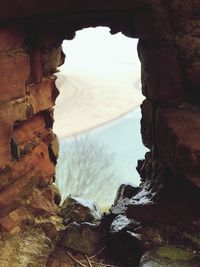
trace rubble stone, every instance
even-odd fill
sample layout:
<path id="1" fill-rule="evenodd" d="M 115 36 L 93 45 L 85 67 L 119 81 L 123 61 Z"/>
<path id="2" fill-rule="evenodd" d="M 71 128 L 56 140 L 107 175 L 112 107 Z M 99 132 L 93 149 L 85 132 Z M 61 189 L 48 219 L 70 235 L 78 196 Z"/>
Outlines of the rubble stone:
<path id="1" fill-rule="evenodd" d="M 101 219 L 101 213 L 94 202 L 89 200 L 85 200 L 81 198 L 76 197 L 68 196 L 64 201 L 61 207 L 60 208 L 60 213 L 62 217 L 67 221 L 65 222 L 92 222 L 97 221 Z"/>

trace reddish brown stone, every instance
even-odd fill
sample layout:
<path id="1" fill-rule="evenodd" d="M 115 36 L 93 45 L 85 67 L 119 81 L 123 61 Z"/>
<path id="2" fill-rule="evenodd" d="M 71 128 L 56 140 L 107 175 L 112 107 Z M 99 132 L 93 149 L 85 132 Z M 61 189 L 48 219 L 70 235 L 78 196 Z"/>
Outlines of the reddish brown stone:
<path id="1" fill-rule="evenodd" d="M 142 179 L 142 183 L 139 192 L 131 198 L 127 206 L 128 206 L 127 213 L 129 217 L 139 221 L 151 222 L 172 223 L 187 220 L 198 219 L 200 215 L 199 205 L 200 199 L 200 189 L 194 185 L 183 176 L 174 175 L 163 159 L 163 161 L 154 159 L 149 152 L 139 170 Z"/>
<path id="2" fill-rule="evenodd" d="M 0 227 L 4 230 L 8 232 L 10 232 L 17 228 L 22 222 L 23 221 L 27 220 L 30 215 L 24 207 L 21 208 L 19 208 L 13 211 L 8 215 L 2 218 L 0 218 Z"/>
<path id="3" fill-rule="evenodd" d="M 70 2 L 72 1 L 66 2 L 56 2 L 52 0 L 48 1 L 46 0 L 42 2 L 38 0 L 32 0 L 27 3 L 23 2 L 19 3 L 20 2 L 16 1 L 12 1 L 12 10 L 10 7 L 10 1 L 3 3 L 1 7 L 0 18 L 3 19 L 7 19 L 23 17 L 27 17 L 27 16 L 31 17 L 41 15 L 39 16 L 44 16 L 50 14 L 63 14 L 64 10 L 67 14 L 69 10 L 71 11 L 80 13 L 81 11 L 88 12 L 88 10 L 109 10 L 116 11 L 114 10 L 124 9 L 129 10 L 131 9 L 140 3 L 144 4 L 145 3 L 151 5 L 160 3 L 160 0 L 153 0 L 149 1 L 145 0 L 141 1 L 137 0 L 133 1 L 131 0 L 121 1 L 123 0 L 118 1 L 112 0 L 108 1 L 104 0 L 87 1 L 87 4 L 79 0 L 75 2 Z"/>
<path id="4" fill-rule="evenodd" d="M 41 54 L 39 50 L 35 50 L 37 51 L 34 51 L 33 58 L 33 63 L 32 61 L 33 67 L 32 71 L 33 70 L 35 80 L 33 80 L 37 83 L 40 83 L 42 79 L 42 73 L 41 58 Z"/>
<path id="5" fill-rule="evenodd" d="M 61 63 L 62 66 L 62 61 L 63 61 L 62 57 L 63 55 L 61 46 L 53 46 L 53 47 L 51 50 L 47 49 L 41 54 L 42 72 L 43 76 L 46 77 L 47 77 L 53 74 Z"/>
<path id="6" fill-rule="evenodd" d="M 47 131 L 44 116 L 42 113 L 39 113 L 31 118 L 31 119 L 25 121 L 13 128 L 13 136 L 18 144 L 23 147 L 27 144 L 31 144 L 32 141 L 37 138 L 38 138 L 39 141 L 40 136 L 44 134 Z"/>
<path id="7" fill-rule="evenodd" d="M 34 170 L 34 174 L 37 176 L 41 176 L 43 181 L 48 184 L 51 181 L 54 174 L 55 168 L 54 163 L 50 160 L 48 150 L 48 145 L 42 142 L 41 142 L 34 148 L 32 152 L 28 154 L 23 156 L 19 161 L 17 161 L 10 163 L 10 166 L 0 173 L 0 190 L 1 190 L 10 184 L 12 184 L 18 179 L 23 176 L 30 177 L 31 175 L 32 170 Z"/>
<path id="8" fill-rule="evenodd" d="M 33 111 L 31 106 L 29 102 L 28 101 L 27 97 L 26 97 L 15 100 L 8 102 L 10 103 L 5 103 L 0 105 L 0 122 L 6 122 L 13 125 L 16 121 L 23 121 L 33 116 Z"/>
<path id="9" fill-rule="evenodd" d="M 159 148 L 159 154 L 171 167 L 174 173 L 180 173 L 188 179 L 197 186 L 200 187 L 200 144 L 199 140 L 200 132 L 200 112 L 199 108 L 196 108 L 186 104 L 183 104 L 180 108 L 176 109 L 158 109 L 156 113 L 156 137 L 157 145 Z"/>
<path id="10" fill-rule="evenodd" d="M 178 100 L 182 99 L 183 95 L 183 86 L 181 74 L 181 68 L 179 60 L 175 50 L 172 48 L 159 47 L 155 42 L 143 41 L 139 41 L 139 55 L 141 62 L 142 66 L 141 71 L 142 87 L 142 91 L 145 96 L 149 99 L 156 102 L 166 104 L 164 105 L 170 104 Z"/>
<path id="11" fill-rule="evenodd" d="M 33 169 L 31 172 L 30 170 L 28 176 L 27 174 L 23 176 L 22 176 L 16 181 L 7 187 L 2 191 L 1 190 L 0 199 L 0 207 L 1 211 L 0 218 L 4 217 L 11 212 L 16 209 L 19 208 L 23 201 L 25 201 L 34 189 L 35 186 L 40 182 L 41 178 L 42 177 L 37 174 L 36 176 Z"/>
<path id="12" fill-rule="evenodd" d="M 144 5 L 139 8 L 134 10 L 133 19 L 133 30 L 134 36 L 138 37 L 137 38 L 145 40 L 150 39 L 162 39 L 166 40 L 171 41 L 172 37 L 171 29 L 170 24 L 168 18 L 168 14 L 164 5 L 162 1 L 157 1 L 157 3 L 153 5 L 149 1 L 149 6 L 148 4 Z M 159 24 L 156 22 L 159 21 Z"/>
<path id="13" fill-rule="evenodd" d="M 26 98 L 22 98 L 22 99 L 14 101 L 12 101 L 8 103 L 0 105 L 0 130 L 1 128 L 0 135 L 0 143 L 1 147 L 0 154 L 0 168 L 3 167 L 8 164 L 11 159 L 11 151 L 10 146 L 11 138 L 13 135 L 13 125 L 15 121 L 17 121 L 26 120 L 31 114 L 32 116 L 32 111 L 30 106 Z"/>
<path id="14" fill-rule="evenodd" d="M 52 188 L 47 186 L 43 188 L 35 188 L 33 192 L 32 191 L 32 196 L 30 197 L 28 201 L 27 208 L 33 215 L 41 215 L 45 213 L 52 214 L 54 214 L 56 206 L 54 202 L 54 193 Z"/>
<path id="15" fill-rule="evenodd" d="M 180 52 L 181 57 L 189 62 L 192 60 L 193 61 L 195 61 L 200 58 L 200 38 L 189 34 L 185 35 L 181 35 L 176 37 L 175 42 L 176 40 L 176 45 L 178 48 Z"/>
<path id="16" fill-rule="evenodd" d="M 9 162 L 11 158 L 10 149 L 10 142 L 12 131 L 12 125 L 5 122 L 0 122 L 0 147 L 1 145 L 0 154 L 0 168 L 4 166 Z"/>
<path id="17" fill-rule="evenodd" d="M 30 69 L 29 66 L 29 56 L 22 50 L 17 50 L 19 51 L 10 52 L 0 57 L 1 72 L 0 81 L 0 102 L 7 102 L 12 100 L 15 99 L 24 97 L 26 92 L 25 84 L 29 74 Z"/>
<path id="18" fill-rule="evenodd" d="M 33 205 L 38 210 L 42 210 L 46 212 L 53 212 L 55 206 L 54 203 L 54 195 L 53 190 L 45 189 L 48 184 L 52 183 L 52 178 L 54 174 L 54 165 L 49 158 L 48 153 L 48 145 L 42 143 L 33 150 L 33 152 L 27 155 L 21 160 L 14 164 L 10 170 L 6 173 L 1 175 L 1 186 L 5 185 L 3 188 L 1 187 L 0 202 L 0 206 L 1 212 L 0 217 L 4 217 L 11 212 L 19 207 L 23 201 L 23 205 Z M 34 192 L 37 192 L 36 186 L 39 186 L 40 184 L 44 186 L 44 189 L 40 192 L 44 192 L 42 194 L 38 194 L 33 197 Z M 32 198 L 32 200 L 29 199 Z"/>
<path id="19" fill-rule="evenodd" d="M 199 91 L 200 85 L 200 61 L 193 63 L 187 67 L 187 73 L 188 83 L 194 88 Z"/>
<path id="20" fill-rule="evenodd" d="M 14 103 L 14 105 L 6 105 L 7 108 L 3 110 L 0 116 L 0 130 L 1 128 L 0 135 L 1 139 L 0 144 L 1 144 L 0 157 L 0 167 L 7 165 L 11 159 L 12 146 L 10 145 L 12 137 L 15 143 L 16 141 L 16 145 L 26 154 L 32 150 L 37 144 L 40 138 L 40 137 L 51 134 L 46 128 L 46 121 L 45 114 L 39 114 L 33 117 L 29 120 L 27 120 L 21 123 L 17 123 L 17 127 L 14 127 L 14 133 L 13 130 L 13 124 L 16 119 L 17 121 L 17 116 L 19 116 L 18 119 L 25 119 L 26 113 L 27 113 L 28 107 L 25 101 L 25 106 L 23 102 L 20 108 L 19 104 L 18 107 L 19 114 L 15 108 L 18 103 Z M 1 121 L 1 116 L 5 118 L 8 122 L 8 123 Z M 54 137 L 52 135 L 51 141 Z M 32 146 L 32 149 L 28 149 L 31 148 Z"/>
<path id="21" fill-rule="evenodd" d="M 200 8 L 199 7 L 199 1 L 197 0 L 193 0 L 189 1 L 173 1 L 169 2 L 169 3 L 171 10 L 171 20 L 175 32 L 178 33 L 182 32 L 191 34 L 194 36 L 199 36 L 200 32 L 200 23 L 199 16 L 198 16 Z"/>
<path id="22" fill-rule="evenodd" d="M 154 31 L 155 23 L 153 16 L 152 10 L 150 9 L 141 8 L 137 10 L 136 10 L 133 17 L 134 33 L 136 36 L 142 39 L 147 39 L 151 37 L 154 35 Z"/>
<path id="23" fill-rule="evenodd" d="M 19 49 L 19 48 L 23 47 L 25 38 L 25 32 L 22 26 L 18 25 L 10 25 L 8 26 L 0 26 L 0 51 L 5 51 L 3 52 L 10 50 Z"/>
<path id="24" fill-rule="evenodd" d="M 50 79 L 46 79 L 42 82 L 40 84 L 36 84 L 28 87 L 29 96 L 30 102 L 33 108 L 35 114 L 36 113 L 50 108 L 55 104 L 55 100 L 58 94 L 58 91 L 56 87 L 55 86 L 55 77 L 51 77 Z"/>

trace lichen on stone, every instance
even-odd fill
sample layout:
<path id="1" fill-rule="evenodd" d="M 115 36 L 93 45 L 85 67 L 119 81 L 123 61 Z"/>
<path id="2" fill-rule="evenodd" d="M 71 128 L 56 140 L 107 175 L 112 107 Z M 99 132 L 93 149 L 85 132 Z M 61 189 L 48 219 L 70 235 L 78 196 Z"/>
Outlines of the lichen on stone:
<path id="1" fill-rule="evenodd" d="M 24 232 L 20 232 L 14 235 L 6 234 L 0 241 L 0 267 L 42 267 L 46 266 L 46 263 L 50 254 L 54 248 L 51 241 L 45 234 L 43 230 L 37 229 L 27 228 Z"/>

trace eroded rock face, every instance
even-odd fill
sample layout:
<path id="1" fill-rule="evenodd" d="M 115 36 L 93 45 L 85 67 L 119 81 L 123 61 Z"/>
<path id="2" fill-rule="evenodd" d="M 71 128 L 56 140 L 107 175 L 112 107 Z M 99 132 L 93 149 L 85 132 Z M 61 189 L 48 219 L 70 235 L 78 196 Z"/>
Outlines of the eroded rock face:
<path id="1" fill-rule="evenodd" d="M 25 23 L 21 24 L 12 24 L 0 26 L 0 50 L 1 72 L 0 79 L 1 83 L 0 90 L 0 143 L 1 147 L 0 154 L 0 207 L 1 211 L 0 218 L 0 229 L 12 233 L 26 222 L 32 219 L 32 216 L 48 215 L 52 215 L 56 213 L 55 196 L 56 193 L 53 187 L 56 159 L 57 155 L 54 153 L 57 140 L 52 131 L 53 121 L 52 107 L 58 94 L 58 90 L 55 86 L 56 77 L 52 75 L 60 63 L 61 54 L 61 50 L 59 42 L 52 38 L 50 42 L 43 41 L 40 45 L 40 51 L 35 47 L 35 43 L 40 41 L 35 41 L 31 38 L 32 41 L 30 45 L 28 32 Z M 48 54 L 45 49 L 48 45 Z M 47 55 L 52 54 L 52 58 Z"/>
<path id="2" fill-rule="evenodd" d="M 200 232 L 200 225 L 199 220 L 186 219 L 175 221 L 168 220 L 175 217 L 171 210 L 171 206 L 169 207 L 170 211 L 159 202 L 159 190 L 162 191 L 163 187 L 159 188 L 156 195 L 151 194 L 151 189 L 154 187 L 153 193 L 157 187 L 158 188 L 156 184 L 150 186 L 150 182 L 146 187 L 147 191 L 143 193 L 144 187 L 142 186 L 134 195 L 135 189 L 134 187 L 132 193 L 132 198 L 129 199 L 124 196 L 123 198 L 124 186 L 121 186 L 116 196 L 121 196 L 111 209 L 109 214 L 106 214 L 102 220 L 102 223 L 106 229 L 107 243 L 112 255 L 116 255 L 117 258 L 122 259 L 127 264 L 124 266 L 138 266 L 141 256 L 146 252 L 161 246 L 181 246 L 186 251 L 195 251 L 195 260 L 196 264 L 200 264 L 199 258 L 200 248 L 199 244 Z M 163 266 L 168 266 L 168 261 L 159 261 L 160 257 L 156 253 L 153 263 L 151 263 L 151 257 L 141 263 L 149 265 L 150 264 L 163 264 Z M 149 212 L 149 206 L 154 204 L 156 200 L 158 209 L 152 208 Z M 139 193 L 144 196 L 146 201 L 142 205 L 142 198 L 137 198 Z M 123 199 L 126 203 L 123 209 L 119 208 Z M 173 256 L 173 249 L 169 249 L 169 258 Z M 131 203 L 134 199 L 141 202 L 134 205 Z M 192 263 L 191 262 L 179 261 L 187 265 Z M 181 209 L 181 204 L 180 207 L 175 206 L 175 210 Z M 130 211 L 132 218 L 128 218 L 128 216 Z M 190 214 L 186 209 L 184 214 Z M 130 190 L 130 185 L 127 186 Z"/>
<path id="3" fill-rule="evenodd" d="M 142 181 L 140 188 L 137 194 L 134 195 L 127 204 L 127 215 L 130 217 L 140 221 L 170 223 L 180 222 L 186 220 L 199 219 L 200 213 L 198 206 L 199 206 L 200 196 L 200 190 L 183 177 L 181 175 L 178 177 L 174 175 L 164 161 L 153 159 L 152 155 L 148 152 L 144 161 L 139 163 L 138 168 Z"/>

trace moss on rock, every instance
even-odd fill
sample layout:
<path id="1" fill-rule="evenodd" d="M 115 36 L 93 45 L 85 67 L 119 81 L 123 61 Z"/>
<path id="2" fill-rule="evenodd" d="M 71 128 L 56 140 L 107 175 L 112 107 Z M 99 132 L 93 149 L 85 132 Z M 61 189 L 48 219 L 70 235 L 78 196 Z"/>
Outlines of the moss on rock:
<path id="1" fill-rule="evenodd" d="M 161 246 L 156 248 L 155 248 L 145 253 L 140 262 L 140 263 L 139 267 L 189 267 L 193 266 L 194 267 L 199 267 L 200 265 L 200 255 L 191 251 L 178 247 L 174 246 Z"/>
<path id="2" fill-rule="evenodd" d="M 13 235 L 7 235 L 9 234 L 4 235 L 0 241 L 0 267 L 13 267 L 11 266 L 20 267 L 42 267 L 46 266 L 46 261 L 47 263 L 48 258 L 54 247 L 51 241 L 45 234 L 41 229 L 34 229 L 30 228 L 25 230 L 27 231 L 17 233 Z"/>

